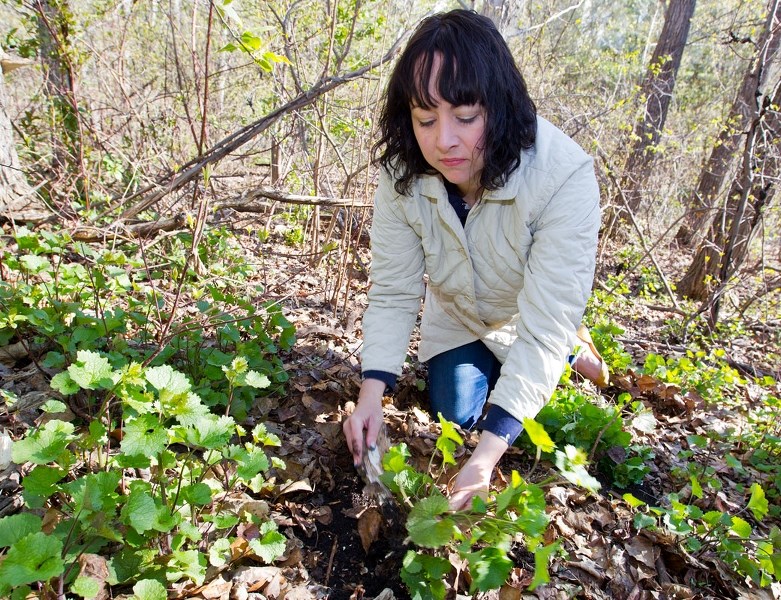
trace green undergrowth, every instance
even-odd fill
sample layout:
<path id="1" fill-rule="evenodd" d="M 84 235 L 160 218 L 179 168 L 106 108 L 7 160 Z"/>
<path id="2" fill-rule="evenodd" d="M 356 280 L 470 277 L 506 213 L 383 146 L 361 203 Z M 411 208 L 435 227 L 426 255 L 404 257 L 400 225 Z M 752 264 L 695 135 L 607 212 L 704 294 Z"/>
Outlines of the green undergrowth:
<path id="1" fill-rule="evenodd" d="M 278 352 L 291 347 L 295 341 L 295 331 L 278 306 L 263 299 L 263 288 L 253 283 L 254 270 L 228 230 L 210 230 L 204 233 L 194 262 L 189 252 L 193 241 L 189 233 L 178 234 L 148 247 L 130 244 L 120 247 L 97 247 L 73 241 L 66 232 L 32 232 L 20 227 L 14 238 L 15 246 L 7 246 L 0 255 L 5 277 L 0 283 L 0 345 L 21 344 L 34 362 L 47 371 L 57 371 L 72 363 L 80 350 L 101 351 L 116 368 L 132 360 L 147 365 L 171 365 L 188 376 L 205 405 L 226 409 L 241 419 L 253 403 L 256 393 L 240 389 L 229 395 L 222 371 L 238 354 L 246 359 L 250 368 L 268 378 L 269 384 L 263 393 L 279 392 L 288 378 Z M 199 261 L 199 273 L 192 265 Z"/>
<path id="2" fill-rule="evenodd" d="M 247 489 L 259 494 L 267 485 L 272 463 L 263 448 L 279 445 L 279 439 L 261 424 L 248 433 L 230 416 L 212 414 L 184 375 L 167 365 L 146 367 L 134 361 L 115 369 L 106 357 L 91 351 L 78 351 L 77 360 L 52 380 L 52 387 L 66 398 L 82 393 L 96 409 L 93 419 L 79 427 L 56 417 L 66 406 L 53 400 L 44 409 L 55 412 L 13 445 L 12 461 L 27 468 L 21 483 L 26 511 L 0 519 L 0 546 L 7 550 L 0 568 L 0 596 L 25 599 L 33 590 L 43 596 L 69 591 L 71 595 L 94 597 L 102 583 L 79 570 L 79 559 L 89 553 L 106 557 L 109 585 L 161 588 L 183 580 L 198 586 L 204 582 L 207 566 L 218 568 L 245 557 L 269 563 L 284 552 L 285 540 L 266 510 L 237 510 L 226 503 L 230 495 Z M 223 373 L 229 388 L 266 386 L 267 382 L 239 356 Z M 236 531 L 253 528 L 257 535 L 242 537 Z"/>
<path id="3" fill-rule="evenodd" d="M 616 337 L 624 332 L 616 325 L 602 322 L 591 329 L 595 344 L 608 363 L 613 374 L 622 375 L 629 370 L 673 388 L 671 392 L 691 399 L 702 413 L 731 414 L 727 421 L 715 420 L 706 435 L 686 435 L 664 477 L 675 491 L 660 496 L 655 502 L 645 502 L 628 493 L 623 496 L 635 512 L 634 527 L 664 530 L 678 537 L 685 551 L 695 557 L 717 555 L 740 579 L 762 588 L 778 581 L 781 574 L 781 531 L 776 524 L 781 514 L 781 427 L 778 420 L 779 402 L 776 382 L 767 376 L 748 381 L 729 364 L 723 349 L 690 349 L 681 355 L 666 357 L 649 352 L 641 366 L 635 366 Z M 600 474 L 618 488 L 642 485 L 654 455 L 653 438 L 660 426 L 653 414 L 653 398 L 620 393 L 615 399 L 596 398 L 569 384 L 566 377 L 547 406 L 536 417 L 558 444 L 569 443 L 585 450 L 594 461 Z M 636 434 L 644 434 L 649 446 L 635 443 Z M 727 492 L 732 501 L 724 503 Z"/>
<path id="4" fill-rule="evenodd" d="M 278 306 L 264 300 L 253 266 L 231 232 L 207 229 L 193 254 L 191 233 L 180 233 L 148 243 L 98 247 L 73 241 L 66 232 L 31 231 L 20 227 L 0 250 L 0 347 L 14 348 L 15 355 L 51 376 L 50 398 L 43 406 L 44 415 L 12 447 L 12 460 L 22 467 L 23 512 L 0 519 L 0 547 L 5 557 L 0 565 L 0 597 L 25 598 L 31 593 L 44 597 L 94 597 L 103 583 L 82 572 L 82 557 L 98 554 L 105 562 L 112 590 L 131 590 L 139 598 L 164 597 L 172 584 L 196 586 L 204 582 L 208 567 L 219 571 L 238 561 L 271 562 L 284 551 L 285 542 L 262 499 L 239 507 L 228 499 L 246 491 L 261 497 L 273 489 L 273 469 L 285 466 L 266 455 L 266 447 L 279 445 L 279 439 L 261 423 L 248 431 L 240 424 L 260 396 L 282 393 L 287 377 L 279 353 L 295 343 L 295 331 Z M 15 411 L 18 398 L 8 389 L 1 394 L 7 411 Z"/>

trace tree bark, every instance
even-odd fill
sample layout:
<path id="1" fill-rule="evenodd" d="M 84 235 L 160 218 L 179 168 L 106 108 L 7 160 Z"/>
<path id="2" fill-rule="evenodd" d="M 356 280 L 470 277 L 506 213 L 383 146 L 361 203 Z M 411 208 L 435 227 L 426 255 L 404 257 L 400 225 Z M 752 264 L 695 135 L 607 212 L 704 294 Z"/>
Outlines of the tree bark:
<path id="1" fill-rule="evenodd" d="M 44 87 L 50 105 L 53 150 L 52 167 L 55 180 L 75 175 L 76 192 L 89 206 L 89 183 L 84 165 L 85 158 L 83 129 L 78 107 L 76 84 L 76 70 L 74 64 L 74 51 L 71 45 L 71 33 L 72 19 L 67 0 L 35 0 L 32 5 L 36 13 L 41 62 L 44 75 Z"/>
<path id="2" fill-rule="evenodd" d="M 34 193 L 26 179 L 21 167 L 15 145 L 11 121 L 7 109 L 7 98 L 4 78 L 0 72 L 0 215 L 7 218 L 22 221 L 40 220 L 49 214 Z M 1 57 L 3 73 L 11 70 L 13 61 Z"/>
<path id="3" fill-rule="evenodd" d="M 682 246 L 688 247 L 713 219 L 715 202 L 722 191 L 729 174 L 734 171 L 740 149 L 740 143 L 756 109 L 756 97 L 763 60 L 777 55 L 781 41 L 781 28 L 772 24 L 781 21 L 781 5 L 771 0 L 766 23 L 757 43 L 758 53 L 746 72 L 725 124 L 721 130 L 706 164 L 701 173 L 696 189 L 685 204 L 687 209 L 684 219 L 676 235 L 676 241 Z"/>
<path id="4" fill-rule="evenodd" d="M 777 44 L 774 49 L 768 45 L 760 51 L 751 119 L 746 133 L 741 167 L 732 181 L 722 214 L 713 221 L 705 240 L 701 243 L 689 268 L 677 287 L 681 294 L 697 300 L 708 300 L 711 308 L 710 319 L 711 325 L 717 323 L 721 297 L 728 281 L 739 269 L 748 255 L 751 240 L 761 224 L 763 214 L 774 197 L 778 179 L 781 174 L 781 115 L 778 110 L 781 99 L 781 60 Z M 781 0 L 771 0 L 770 15 L 767 24 L 772 38 L 781 26 Z"/>
<path id="5" fill-rule="evenodd" d="M 676 76 L 680 65 L 695 7 L 696 0 L 670 0 L 662 29 L 641 88 L 641 96 L 644 100 L 644 111 L 634 130 L 632 148 L 626 161 L 621 185 L 630 210 L 636 213 L 643 199 L 642 188 L 651 171 L 654 147 L 658 144 L 667 116 L 675 85 Z"/>

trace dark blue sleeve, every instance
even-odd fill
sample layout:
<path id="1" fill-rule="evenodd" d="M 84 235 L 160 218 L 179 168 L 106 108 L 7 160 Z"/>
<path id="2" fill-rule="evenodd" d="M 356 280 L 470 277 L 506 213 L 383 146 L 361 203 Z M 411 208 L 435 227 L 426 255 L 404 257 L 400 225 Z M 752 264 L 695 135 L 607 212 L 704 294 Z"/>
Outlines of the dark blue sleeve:
<path id="1" fill-rule="evenodd" d="M 397 380 L 397 376 L 393 373 L 377 370 L 367 370 L 362 373 L 362 379 L 374 379 L 379 380 L 386 384 L 386 390 L 391 390 L 395 387 Z"/>
<path id="2" fill-rule="evenodd" d="M 504 440 L 508 445 L 512 445 L 523 430 L 523 424 L 505 410 L 497 405 L 490 405 L 484 418 L 478 425 L 478 429 L 491 432 Z"/>

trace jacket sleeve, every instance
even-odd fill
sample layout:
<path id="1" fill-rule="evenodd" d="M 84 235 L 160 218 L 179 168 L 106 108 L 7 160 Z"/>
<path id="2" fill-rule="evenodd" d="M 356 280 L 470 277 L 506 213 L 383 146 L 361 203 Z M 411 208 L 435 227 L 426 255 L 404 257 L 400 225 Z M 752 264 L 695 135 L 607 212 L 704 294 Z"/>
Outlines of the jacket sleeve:
<path id="1" fill-rule="evenodd" d="M 363 318 L 363 347 L 361 358 L 363 371 L 381 371 L 399 375 L 408 349 L 411 333 L 419 313 L 424 292 L 424 256 L 420 235 L 409 225 L 400 202 L 414 202 L 413 199 L 399 196 L 394 189 L 390 175 L 383 169 L 380 174 L 379 186 L 376 193 L 371 232 L 371 245 L 372 259 L 368 297 L 368 306 Z"/>
<path id="2" fill-rule="evenodd" d="M 567 178 L 555 188 L 549 200 L 532 223 L 533 239 L 525 271 L 523 287 L 518 296 L 519 320 L 517 326 L 518 337 L 512 344 L 489 402 L 499 406 L 521 421 L 526 417 L 533 418 L 550 398 L 560 378 L 566 358 L 571 350 L 592 287 L 595 265 L 598 229 L 600 224 L 599 192 L 592 161 L 588 159 L 572 170 Z"/>

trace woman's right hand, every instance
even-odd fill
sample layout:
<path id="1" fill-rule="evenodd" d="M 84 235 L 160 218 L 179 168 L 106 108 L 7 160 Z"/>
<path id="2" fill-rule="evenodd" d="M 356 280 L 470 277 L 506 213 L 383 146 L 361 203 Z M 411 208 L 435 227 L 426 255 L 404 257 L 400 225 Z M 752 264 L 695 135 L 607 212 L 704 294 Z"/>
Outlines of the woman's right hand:
<path id="1" fill-rule="evenodd" d="M 356 467 L 361 464 L 364 444 L 364 438 L 367 447 L 372 448 L 376 445 L 378 435 L 383 422 L 382 401 L 386 383 L 376 379 L 365 379 L 362 383 L 357 405 L 353 412 L 343 423 L 343 429 L 348 447 L 353 457 L 353 462 Z"/>

